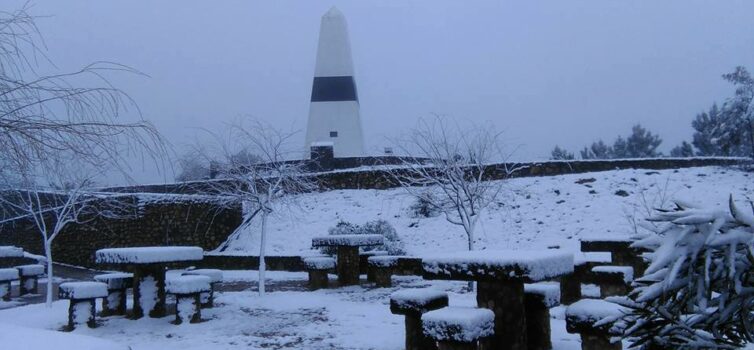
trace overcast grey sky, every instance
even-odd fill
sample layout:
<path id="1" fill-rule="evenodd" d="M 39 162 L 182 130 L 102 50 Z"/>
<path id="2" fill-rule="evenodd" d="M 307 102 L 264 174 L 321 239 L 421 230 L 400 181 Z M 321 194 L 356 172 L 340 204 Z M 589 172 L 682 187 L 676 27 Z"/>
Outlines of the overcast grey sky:
<path id="1" fill-rule="evenodd" d="M 437 112 L 459 120 L 493 123 L 505 132 L 507 144 L 518 147 L 517 159 L 545 159 L 555 143 L 574 151 L 599 137 L 609 141 L 619 134 L 627 134 L 632 124 L 641 123 L 664 137 L 663 152 L 691 135 L 690 122 L 694 115 L 732 93 L 732 88 L 719 77 L 740 64 L 754 70 L 754 1 L 748 0 L 642 0 L 457 1 L 437 0 L 352 1 L 272 0 L 266 1 L 34 0 L 33 14 L 51 16 L 37 21 L 48 43 L 49 55 L 62 70 L 74 70 L 94 60 L 112 60 L 135 67 L 152 77 L 120 77 L 114 82 L 136 99 L 145 117 L 154 123 L 178 150 L 192 142 L 200 127 L 219 131 L 223 124 L 247 114 L 285 128 L 305 129 L 320 16 L 335 4 L 348 18 L 367 147 L 372 154 L 380 151 L 389 137 L 415 125 L 417 119 Z M 137 168 L 136 180 L 161 181 L 152 170 Z M 3 9 L 19 7 L 25 0 L 3 0 Z"/>

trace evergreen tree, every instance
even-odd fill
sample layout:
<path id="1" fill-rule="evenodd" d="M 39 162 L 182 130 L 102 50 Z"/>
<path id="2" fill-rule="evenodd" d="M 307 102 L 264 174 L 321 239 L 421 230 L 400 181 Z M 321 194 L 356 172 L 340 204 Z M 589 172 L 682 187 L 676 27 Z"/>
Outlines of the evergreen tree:
<path id="1" fill-rule="evenodd" d="M 722 108 L 722 113 L 725 119 L 723 139 L 732 150 L 732 155 L 739 156 L 749 156 L 754 158 L 754 80 L 745 67 L 739 66 L 731 73 L 723 75 L 723 78 L 733 84 L 736 88 L 734 96 L 726 100 Z"/>
<path id="2" fill-rule="evenodd" d="M 601 140 L 597 141 L 598 142 L 593 142 L 590 147 L 586 147 L 580 151 L 581 157 L 583 159 L 608 159 L 612 157 L 613 152 L 612 148 L 608 146 Z"/>
<path id="3" fill-rule="evenodd" d="M 551 160 L 571 160 L 575 159 L 575 157 L 573 153 L 567 151 L 567 150 L 563 149 L 556 145 L 554 149 L 551 152 Z"/>
<path id="4" fill-rule="evenodd" d="M 614 146 L 615 158 L 646 158 L 657 157 L 663 155 L 656 150 L 662 142 L 661 138 L 657 135 L 653 134 L 644 128 L 639 124 L 632 127 L 632 134 L 625 140 L 625 151 L 619 154 L 619 143 L 623 139 L 619 137 Z M 621 143 L 620 145 L 621 149 L 623 146 Z"/>
<path id="5" fill-rule="evenodd" d="M 672 157 L 683 158 L 693 157 L 694 156 L 694 152 L 693 148 L 691 144 L 685 141 L 683 141 L 681 145 L 677 146 L 671 150 L 670 154 Z"/>
<path id="6" fill-rule="evenodd" d="M 722 117 L 719 108 L 715 102 L 708 112 L 704 112 L 697 114 L 696 118 L 692 121 L 692 126 L 695 130 L 692 143 L 694 147 L 698 150 L 697 155 L 704 156 L 729 156 L 720 145 L 722 125 Z"/>

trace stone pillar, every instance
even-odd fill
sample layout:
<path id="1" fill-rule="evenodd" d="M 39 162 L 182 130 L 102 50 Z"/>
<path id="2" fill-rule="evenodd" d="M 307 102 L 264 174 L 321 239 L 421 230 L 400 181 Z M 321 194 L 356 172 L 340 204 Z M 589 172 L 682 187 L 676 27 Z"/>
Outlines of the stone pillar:
<path id="1" fill-rule="evenodd" d="M 200 295 L 201 308 L 213 308 L 214 306 L 214 290 L 216 286 L 219 283 L 215 282 L 210 284 L 211 289 L 207 292 L 202 292 Z"/>
<path id="2" fill-rule="evenodd" d="M 311 269 L 308 271 L 309 279 L 309 289 L 312 290 L 323 289 L 327 288 L 329 283 L 328 274 L 328 270 L 315 270 Z"/>
<path id="3" fill-rule="evenodd" d="M 5 282 L 0 282 L 0 300 L 6 301 L 10 301 L 11 299 L 11 281 L 3 281 Z"/>
<path id="4" fill-rule="evenodd" d="M 438 342 L 438 350 L 477 350 L 477 342 L 470 343 L 466 343 L 446 341 Z"/>
<path id="5" fill-rule="evenodd" d="M 67 326 L 68 330 L 74 330 L 77 324 L 86 324 L 90 328 L 96 327 L 95 316 L 95 299 L 71 299 L 69 304 L 68 319 L 68 324 Z"/>
<path id="6" fill-rule="evenodd" d="M 549 309 L 544 303 L 541 295 L 525 294 L 526 325 L 528 350 L 548 350 L 552 349 L 551 337 L 550 314 Z"/>
<path id="7" fill-rule="evenodd" d="M 174 323 L 178 325 L 186 321 L 190 323 L 196 323 L 201 322 L 201 302 L 200 293 L 194 293 L 190 294 L 176 294 L 176 317 Z"/>
<path id="8" fill-rule="evenodd" d="M 422 327 L 421 315 L 410 314 L 406 314 L 405 319 L 405 334 L 406 332 L 405 347 L 406 350 L 437 350 L 437 343 L 432 339 L 424 335 Z"/>
<path id="9" fill-rule="evenodd" d="M 338 280 L 341 285 L 355 285 L 359 283 L 359 248 L 351 246 L 337 246 L 337 264 Z"/>
<path id="10" fill-rule="evenodd" d="M 133 291 L 134 297 L 133 314 L 133 318 L 137 319 L 142 317 L 146 314 L 153 318 L 159 318 L 165 316 L 165 269 L 161 266 L 144 266 L 135 271 L 133 278 Z"/>
<path id="11" fill-rule="evenodd" d="M 589 334 L 581 333 L 582 346 L 582 350 L 622 350 L 622 344 L 619 340 L 614 343 L 610 343 L 610 335 L 603 335 Z"/>
<path id="12" fill-rule="evenodd" d="M 562 305 L 568 305 L 581 299 L 581 276 L 575 270 L 573 273 L 560 277 L 560 300 Z"/>
<path id="13" fill-rule="evenodd" d="M 524 305 L 524 283 L 519 280 L 507 280 L 509 281 L 489 282 L 477 282 L 477 303 L 479 307 L 492 310 L 495 314 L 495 321 L 494 334 L 492 342 L 493 349 L 520 350 L 527 350 L 526 321 Z"/>
<path id="14" fill-rule="evenodd" d="M 392 279 L 391 281 L 392 273 L 392 268 L 382 267 L 376 267 L 373 269 L 374 273 L 375 282 L 377 287 L 386 288 L 392 287 Z"/>
<path id="15" fill-rule="evenodd" d="M 126 315 L 126 299 L 127 293 L 126 289 L 113 289 L 108 291 L 108 296 L 102 299 L 102 316 L 121 315 Z"/>
<path id="16" fill-rule="evenodd" d="M 38 294 L 38 280 L 37 276 L 19 276 L 19 296 L 30 294 Z"/>

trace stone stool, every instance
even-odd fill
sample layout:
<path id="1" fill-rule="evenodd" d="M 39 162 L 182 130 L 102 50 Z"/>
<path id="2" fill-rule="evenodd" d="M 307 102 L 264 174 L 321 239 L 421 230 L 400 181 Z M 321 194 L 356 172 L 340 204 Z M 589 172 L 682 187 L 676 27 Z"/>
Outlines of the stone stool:
<path id="1" fill-rule="evenodd" d="M 308 273 L 309 279 L 309 287 L 311 291 L 328 287 L 329 280 L 328 277 L 328 273 L 334 269 L 335 269 L 336 263 L 334 258 L 326 257 L 310 257 L 303 260 Z"/>
<path id="2" fill-rule="evenodd" d="M 400 256 L 372 256 L 367 259 L 369 270 L 372 274 L 377 287 L 381 287 L 385 288 L 392 287 L 392 277 L 393 271 L 397 268 Z"/>
<path id="3" fill-rule="evenodd" d="M 610 266 L 597 266 L 592 268 L 591 272 L 593 281 L 600 286 L 600 298 L 606 298 L 612 296 L 623 296 L 628 294 L 630 290 L 630 285 L 633 280 L 633 268 L 628 266 Z"/>
<path id="4" fill-rule="evenodd" d="M 367 266 L 367 270 L 362 272 L 366 272 L 367 276 L 367 281 L 372 283 L 376 282 L 375 281 L 372 269 L 368 269 L 368 258 L 374 256 L 384 256 L 388 255 L 388 252 L 384 250 L 370 250 L 372 251 L 360 252 L 359 255 L 360 263 L 360 267 Z"/>
<path id="5" fill-rule="evenodd" d="M 176 318 L 174 322 L 177 326 L 187 320 L 191 323 L 197 323 L 201 321 L 201 293 L 209 292 L 211 289 L 211 280 L 208 276 L 192 275 L 184 275 L 166 280 L 166 293 L 175 295 L 176 301 Z"/>
<path id="6" fill-rule="evenodd" d="M 405 350 L 431 350 L 436 349 L 435 341 L 430 338 L 425 337 L 422 328 L 421 318 L 423 314 L 429 311 L 440 309 L 448 306 L 448 298 L 447 293 L 441 291 L 429 289 L 408 289 L 395 292 L 390 296 L 390 309 L 393 314 L 401 315 L 405 315 Z"/>
<path id="7" fill-rule="evenodd" d="M 0 300 L 7 301 L 11 301 L 11 282 L 19 279 L 19 274 L 17 269 L 13 268 L 2 268 L 0 271 Z"/>
<path id="8" fill-rule="evenodd" d="M 550 308 L 560 305 L 560 287 L 558 283 L 548 282 L 542 282 L 531 284 L 525 284 L 525 299 L 524 297 L 527 329 L 527 349 L 532 350 L 547 350 L 552 349 L 551 337 L 550 314 Z"/>
<path id="9" fill-rule="evenodd" d="M 427 312 L 421 316 L 423 332 L 426 336 L 436 341 L 438 346 L 438 350 L 475 350 L 479 348 L 479 343 L 494 334 L 495 316 L 494 311 L 482 308 L 458 307 L 444 307 L 446 308 Z"/>
<path id="10" fill-rule="evenodd" d="M 624 307 L 607 301 L 595 299 L 584 299 L 570 305 L 566 310 L 566 328 L 569 333 L 573 334 L 578 333 L 581 337 L 582 344 L 581 346 L 582 350 L 622 350 L 622 344 L 620 340 L 612 342 L 610 337 L 617 336 L 621 336 L 623 331 L 616 321 L 629 311 Z"/>
<path id="11" fill-rule="evenodd" d="M 38 294 L 38 278 L 45 273 L 45 267 L 42 265 L 36 264 L 27 265 L 17 266 L 16 269 L 18 270 L 20 279 L 20 291 L 19 295 L 22 296 L 28 294 Z"/>
<path id="12" fill-rule="evenodd" d="M 202 308 L 212 308 L 214 305 L 214 290 L 217 284 L 221 283 L 223 280 L 223 275 L 222 270 L 216 269 L 196 269 L 184 272 L 183 275 L 194 275 L 205 276 L 210 278 L 210 287 L 211 287 L 209 292 L 204 292 L 200 295 L 201 303 Z"/>
<path id="13" fill-rule="evenodd" d="M 60 284 L 58 295 L 60 299 L 70 299 L 67 330 L 71 330 L 75 329 L 76 325 L 85 323 L 90 329 L 96 327 L 95 318 L 96 313 L 95 304 L 96 298 L 106 298 L 108 295 L 108 288 L 107 284 L 99 282 L 68 282 Z"/>
<path id="14" fill-rule="evenodd" d="M 125 315 L 127 310 L 126 309 L 127 289 L 132 288 L 133 284 L 133 274 L 127 273 L 111 273 L 94 276 L 95 281 L 107 284 L 108 296 L 102 299 L 102 316 L 119 315 Z"/>

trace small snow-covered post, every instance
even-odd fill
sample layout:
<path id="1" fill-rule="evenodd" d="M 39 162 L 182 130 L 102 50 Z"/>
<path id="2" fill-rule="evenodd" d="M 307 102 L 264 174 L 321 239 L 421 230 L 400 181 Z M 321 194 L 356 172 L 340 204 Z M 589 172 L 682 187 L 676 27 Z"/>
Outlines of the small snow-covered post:
<path id="1" fill-rule="evenodd" d="M 107 284 L 99 282 L 66 282 L 59 285 L 59 299 L 70 299 L 67 330 L 73 330 L 77 324 L 85 323 L 90 328 L 96 327 L 95 318 L 96 312 L 95 302 L 97 298 L 104 298 L 108 295 Z"/>
<path id="2" fill-rule="evenodd" d="M 422 328 L 422 322 L 421 318 L 424 313 L 443 308 L 448 306 L 448 298 L 447 293 L 438 290 L 428 289 L 408 289 L 395 292 L 390 296 L 390 309 L 393 314 L 405 315 L 405 350 L 432 350 L 437 348 L 434 340 L 424 335 Z"/>
<path id="3" fill-rule="evenodd" d="M 195 275 L 185 275 L 171 279 L 167 282 L 166 289 L 167 293 L 175 295 L 176 301 L 176 313 L 175 324 L 179 325 L 184 322 L 197 323 L 201 321 L 201 299 L 200 294 L 211 291 L 211 280 L 209 276 Z"/>
<path id="4" fill-rule="evenodd" d="M 426 336 L 436 341 L 438 346 L 438 350 L 478 350 L 480 343 L 486 338 L 493 336 L 495 331 L 495 315 L 492 311 L 482 308 L 454 307 L 446 307 L 441 309 L 427 312 L 421 316 L 423 331 Z"/>

